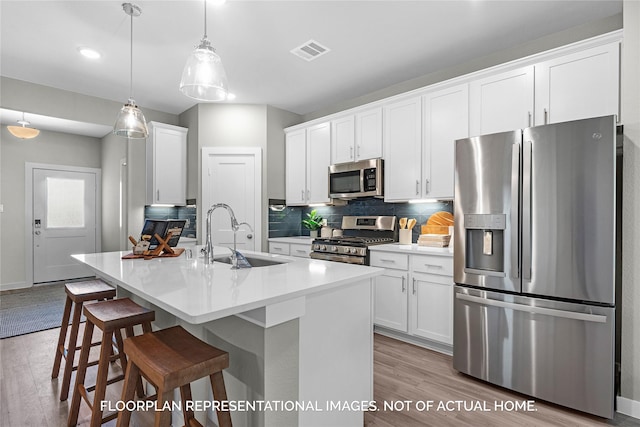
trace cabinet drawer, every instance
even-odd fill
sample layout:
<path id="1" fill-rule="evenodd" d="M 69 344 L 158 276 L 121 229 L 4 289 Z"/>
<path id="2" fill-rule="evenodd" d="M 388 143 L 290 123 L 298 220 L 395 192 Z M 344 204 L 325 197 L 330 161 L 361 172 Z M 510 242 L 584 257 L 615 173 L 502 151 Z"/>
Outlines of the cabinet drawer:
<path id="1" fill-rule="evenodd" d="M 370 265 L 372 266 L 388 268 L 407 270 L 408 268 L 408 255 L 404 254 L 396 253 L 382 252 L 372 251 L 370 257 Z"/>
<path id="2" fill-rule="evenodd" d="M 412 271 L 433 274 L 452 276 L 453 274 L 453 258 L 449 257 L 426 255 L 412 255 L 411 258 Z"/>
<path id="3" fill-rule="evenodd" d="M 288 243 L 284 243 L 270 242 L 269 245 L 269 253 L 275 254 L 288 255 L 290 254 L 290 250 L 289 245 Z"/>
<path id="4" fill-rule="evenodd" d="M 302 257 L 309 258 L 309 256 L 311 249 L 311 245 L 299 244 L 290 244 L 289 247 L 289 255 L 298 257 Z"/>

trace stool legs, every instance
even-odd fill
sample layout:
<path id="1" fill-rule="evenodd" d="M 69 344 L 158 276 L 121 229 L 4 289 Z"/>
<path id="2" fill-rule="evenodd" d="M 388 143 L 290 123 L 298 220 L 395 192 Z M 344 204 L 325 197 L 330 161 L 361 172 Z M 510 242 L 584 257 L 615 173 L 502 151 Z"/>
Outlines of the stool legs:
<path id="1" fill-rule="evenodd" d="M 210 375 L 210 380 L 215 401 L 228 401 L 227 397 L 225 385 L 222 371 L 216 372 Z M 217 418 L 219 426 L 230 426 L 232 425 L 229 411 L 224 411 L 216 410 Z"/>
<path id="2" fill-rule="evenodd" d="M 76 376 L 76 380 L 73 393 L 72 394 L 72 403 L 69 412 L 68 427 L 72 427 L 77 425 L 78 418 L 81 401 L 81 395 L 78 387 L 83 384 L 86 376 L 87 364 L 91 343 L 94 326 L 92 322 L 86 321 L 83 340 L 81 348 L 80 360 Z M 103 344 L 105 341 L 103 338 Z"/>
<path id="3" fill-rule="evenodd" d="M 61 325 L 61 329 L 58 342 L 56 348 L 54 363 L 52 371 L 51 378 L 54 379 L 58 377 L 59 373 L 62 356 L 62 353 L 64 350 L 69 322 L 71 312 L 72 302 L 70 298 L 66 298 L 62 321 Z"/>
<path id="4" fill-rule="evenodd" d="M 73 317 L 68 346 L 61 390 L 60 395 L 60 400 L 62 401 L 67 400 L 68 397 L 71 379 L 77 344 L 77 340 L 80 321 L 83 304 L 76 303 L 74 309 Z"/>

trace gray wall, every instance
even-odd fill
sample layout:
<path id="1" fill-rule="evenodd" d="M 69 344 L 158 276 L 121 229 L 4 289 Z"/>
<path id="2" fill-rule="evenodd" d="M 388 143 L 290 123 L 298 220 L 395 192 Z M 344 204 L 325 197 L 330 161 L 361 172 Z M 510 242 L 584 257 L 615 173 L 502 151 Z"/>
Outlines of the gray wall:
<path id="1" fill-rule="evenodd" d="M 4 211 L 0 216 L 0 243 L 2 255 L 0 261 L 0 285 L 5 289 L 24 287 L 26 275 L 25 252 L 25 192 L 25 162 L 85 167 L 101 168 L 101 139 L 54 132 L 42 131 L 38 137 L 30 140 L 21 140 L 11 135 L 3 125 L 0 136 L 1 165 L 0 170 L 1 192 Z"/>
<path id="2" fill-rule="evenodd" d="M 623 243 L 622 348 L 622 396 L 636 402 L 636 413 L 640 414 L 640 265 L 640 226 L 637 221 L 640 216 L 640 35 L 640 3 L 636 0 L 625 0 L 623 4 L 624 22 L 624 38 L 622 52 L 622 70 L 621 74 L 622 90 L 622 120 L 624 124 L 623 204 Z"/>

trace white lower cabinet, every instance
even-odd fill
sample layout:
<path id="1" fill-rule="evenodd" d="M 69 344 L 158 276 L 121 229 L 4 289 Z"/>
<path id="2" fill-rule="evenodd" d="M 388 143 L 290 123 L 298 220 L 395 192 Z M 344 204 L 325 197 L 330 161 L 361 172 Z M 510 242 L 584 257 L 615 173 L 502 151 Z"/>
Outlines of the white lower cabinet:
<path id="1" fill-rule="evenodd" d="M 450 256 L 419 255 L 374 251 L 371 256 L 371 265 L 386 268 L 385 274 L 375 278 L 374 303 L 374 324 L 400 333 L 399 338 L 419 337 L 446 346 L 451 346 L 453 342 L 453 279 L 452 274 L 453 260 Z"/>
<path id="2" fill-rule="evenodd" d="M 306 258 L 310 258 L 311 246 L 311 240 L 307 243 L 292 243 L 286 242 L 269 240 L 269 254 L 275 254 L 291 256 Z"/>

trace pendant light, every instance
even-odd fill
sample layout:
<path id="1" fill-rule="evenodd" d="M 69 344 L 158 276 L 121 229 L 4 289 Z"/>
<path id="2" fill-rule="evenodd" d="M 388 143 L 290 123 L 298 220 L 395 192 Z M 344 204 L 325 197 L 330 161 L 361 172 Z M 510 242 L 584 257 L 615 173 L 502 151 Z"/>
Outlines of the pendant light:
<path id="1" fill-rule="evenodd" d="M 119 136 L 135 139 L 147 138 L 148 134 L 148 128 L 143 114 L 136 104 L 133 98 L 133 18 L 141 15 L 141 8 L 135 4 L 129 3 L 123 3 L 122 6 L 125 13 L 130 16 L 131 20 L 130 59 L 130 96 L 128 100 L 121 109 L 114 125 L 113 133 Z"/>
<path id="2" fill-rule="evenodd" d="M 30 122 L 26 121 L 24 116 L 25 114 L 23 111 L 22 116 L 22 120 L 17 120 L 17 123 L 21 126 L 7 126 L 7 128 L 11 134 L 21 139 L 30 139 L 34 138 L 40 134 L 40 130 L 34 128 L 28 127 L 30 124 Z"/>
<path id="3" fill-rule="evenodd" d="M 187 96 L 202 101 L 212 102 L 215 101 L 223 101 L 227 99 L 228 91 L 228 86 L 226 74 L 220 57 L 215 51 L 207 37 L 206 4 L 206 0 L 204 0 L 204 34 L 199 44 L 188 58 L 183 71 L 180 86 L 181 92 Z"/>

